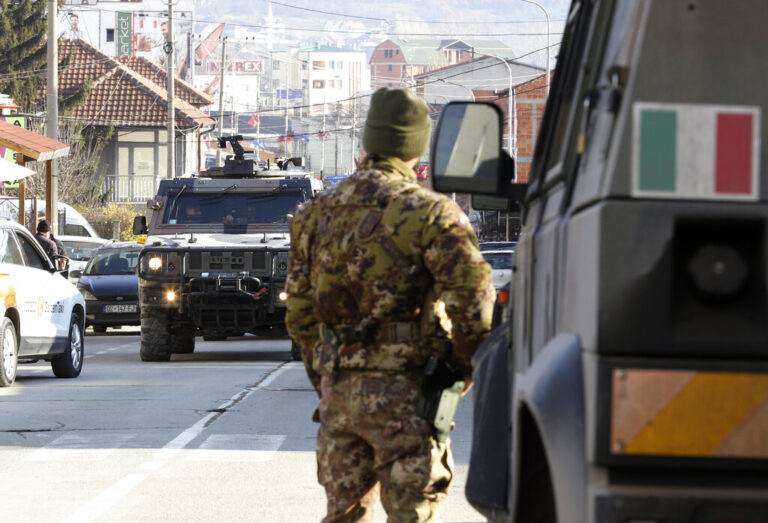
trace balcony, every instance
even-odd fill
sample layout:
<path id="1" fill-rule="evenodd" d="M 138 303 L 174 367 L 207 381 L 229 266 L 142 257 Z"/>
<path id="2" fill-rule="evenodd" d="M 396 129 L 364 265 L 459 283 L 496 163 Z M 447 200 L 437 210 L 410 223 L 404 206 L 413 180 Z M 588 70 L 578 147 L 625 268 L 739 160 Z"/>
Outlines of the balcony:
<path id="1" fill-rule="evenodd" d="M 104 175 L 104 190 L 110 194 L 110 202 L 119 203 L 144 203 L 156 195 L 158 185 L 162 177 L 154 175 Z"/>

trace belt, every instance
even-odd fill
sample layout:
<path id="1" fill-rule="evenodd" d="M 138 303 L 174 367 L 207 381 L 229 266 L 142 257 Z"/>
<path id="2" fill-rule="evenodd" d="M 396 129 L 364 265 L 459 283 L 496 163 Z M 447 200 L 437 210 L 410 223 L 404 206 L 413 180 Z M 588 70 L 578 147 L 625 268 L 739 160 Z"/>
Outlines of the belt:
<path id="1" fill-rule="evenodd" d="M 356 326 L 337 325 L 333 326 L 321 322 L 318 326 L 320 336 L 323 342 L 333 347 L 362 343 L 403 343 L 415 341 L 421 338 L 421 327 L 420 322 L 368 322 L 364 321 Z"/>

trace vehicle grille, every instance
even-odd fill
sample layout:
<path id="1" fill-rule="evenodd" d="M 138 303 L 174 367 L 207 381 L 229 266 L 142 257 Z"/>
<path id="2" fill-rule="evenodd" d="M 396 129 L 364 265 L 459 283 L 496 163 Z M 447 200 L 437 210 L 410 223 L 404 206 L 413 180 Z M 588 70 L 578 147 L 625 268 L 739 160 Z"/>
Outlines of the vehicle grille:
<path id="1" fill-rule="evenodd" d="M 204 273 L 219 272 L 247 272 L 253 275 L 259 274 L 264 275 L 270 274 L 270 266 L 271 254 L 265 251 L 243 251 L 215 251 L 191 252 L 186 254 L 186 276 L 199 276 Z"/>

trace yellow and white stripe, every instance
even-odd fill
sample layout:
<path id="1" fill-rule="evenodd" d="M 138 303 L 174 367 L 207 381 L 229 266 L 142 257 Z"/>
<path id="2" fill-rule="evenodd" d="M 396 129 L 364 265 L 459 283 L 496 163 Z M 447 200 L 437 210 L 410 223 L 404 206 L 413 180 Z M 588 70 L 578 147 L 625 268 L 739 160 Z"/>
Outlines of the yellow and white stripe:
<path id="1" fill-rule="evenodd" d="M 768 374 L 753 373 L 711 372 L 644 369 L 613 369 L 612 386 L 611 451 L 617 455 L 649 455 L 683 457 L 756 458 L 768 458 Z"/>

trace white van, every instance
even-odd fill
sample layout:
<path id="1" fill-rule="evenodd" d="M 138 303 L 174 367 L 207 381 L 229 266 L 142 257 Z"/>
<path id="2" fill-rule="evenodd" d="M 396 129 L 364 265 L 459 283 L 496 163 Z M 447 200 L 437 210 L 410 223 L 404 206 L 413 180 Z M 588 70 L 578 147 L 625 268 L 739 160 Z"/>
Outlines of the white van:
<path id="1" fill-rule="evenodd" d="M 62 202 L 58 202 L 59 218 L 59 236 L 75 236 L 99 238 L 99 236 L 93 228 L 82 215 L 71 206 Z M 0 196 L 0 217 L 14 221 L 18 221 L 18 198 L 7 196 Z M 25 206 L 28 228 L 34 232 L 37 222 L 45 217 L 45 210 L 46 204 L 45 200 L 38 200 L 37 211 L 38 215 L 36 219 L 32 219 L 33 199 L 27 199 Z"/>

